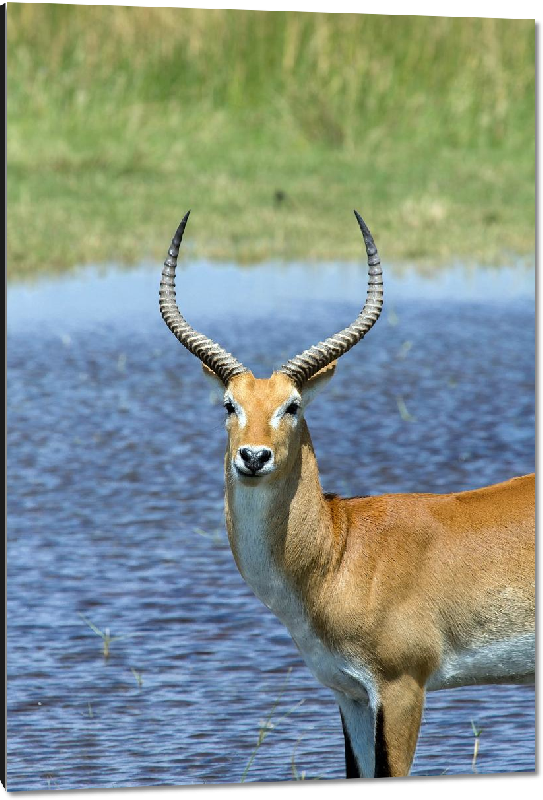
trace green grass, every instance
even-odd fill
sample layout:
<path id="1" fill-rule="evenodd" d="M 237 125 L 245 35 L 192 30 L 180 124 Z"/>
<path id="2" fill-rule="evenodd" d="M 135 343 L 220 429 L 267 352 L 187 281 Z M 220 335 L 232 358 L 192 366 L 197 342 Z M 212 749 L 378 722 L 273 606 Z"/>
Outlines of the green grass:
<path id="1" fill-rule="evenodd" d="M 8 158 L 7 277 L 25 278 L 86 263 L 155 261 L 160 264 L 179 219 L 188 208 L 193 209 L 184 253 L 247 263 L 269 258 L 348 259 L 361 257 L 361 242 L 351 211 L 357 207 L 370 226 L 384 259 L 442 263 L 453 258 L 499 263 L 535 252 L 535 25 L 530 21 L 115 7 L 8 4 Z"/>

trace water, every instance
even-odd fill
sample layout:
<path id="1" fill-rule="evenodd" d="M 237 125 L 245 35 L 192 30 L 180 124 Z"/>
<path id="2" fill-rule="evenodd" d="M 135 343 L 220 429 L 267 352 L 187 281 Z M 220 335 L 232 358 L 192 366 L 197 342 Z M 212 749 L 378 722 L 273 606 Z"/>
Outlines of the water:
<path id="1" fill-rule="evenodd" d="M 336 779 L 344 775 L 341 725 L 331 694 L 315 682 L 283 627 L 254 597 L 237 572 L 224 533 L 222 499 L 223 411 L 212 402 L 197 361 L 174 340 L 157 313 L 159 268 L 129 272 L 87 271 L 79 277 L 8 289 L 8 723 L 8 790 L 68 789 L 240 782 L 264 722 L 278 699 L 272 725 L 246 777 L 253 781 L 290 780 L 293 762 L 308 777 Z M 534 470 L 534 277 L 531 271 L 467 271 L 457 267 L 431 281 L 410 273 L 385 275 L 386 311 L 366 340 L 343 358 L 330 387 L 307 411 L 325 490 L 344 494 L 464 490 Z M 180 271 L 178 298 L 189 320 L 263 377 L 297 352 L 352 321 L 366 290 L 359 266 L 273 266 L 251 270 L 195 264 Z M 430 694 L 413 769 L 415 775 L 470 773 L 474 742 L 471 721 L 482 730 L 477 767 L 481 773 L 535 770 L 533 687 L 477 687 Z M 103 641 L 79 615 L 113 637 L 108 660 L 102 654 Z"/>

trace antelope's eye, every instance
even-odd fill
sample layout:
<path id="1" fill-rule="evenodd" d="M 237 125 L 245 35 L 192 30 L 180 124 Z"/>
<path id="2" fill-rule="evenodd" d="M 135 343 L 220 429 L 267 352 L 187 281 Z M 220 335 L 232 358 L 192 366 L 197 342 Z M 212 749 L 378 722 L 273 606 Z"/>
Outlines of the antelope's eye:
<path id="1" fill-rule="evenodd" d="M 229 401 L 224 402 L 224 407 L 228 416 L 232 414 L 235 413 L 235 408 L 233 404 Z"/>
<path id="2" fill-rule="evenodd" d="M 299 406 L 297 403 L 293 402 L 286 408 L 285 413 L 295 416 L 298 412 Z"/>

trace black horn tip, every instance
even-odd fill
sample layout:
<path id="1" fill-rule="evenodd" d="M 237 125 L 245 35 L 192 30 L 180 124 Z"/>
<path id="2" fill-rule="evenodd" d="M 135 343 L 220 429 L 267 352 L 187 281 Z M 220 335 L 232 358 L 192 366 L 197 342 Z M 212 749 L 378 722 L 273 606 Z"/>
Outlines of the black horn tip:
<path id="1" fill-rule="evenodd" d="M 361 230 L 364 236 L 368 236 L 367 235 L 371 236 L 371 234 L 366 224 L 360 214 L 355 210 L 354 209 L 354 214 L 357 220 Z"/>
<path id="2" fill-rule="evenodd" d="M 189 210 L 184 216 L 180 223 L 172 240 L 172 243 L 178 247 L 181 242 L 182 238 L 191 210 Z"/>
<path id="3" fill-rule="evenodd" d="M 373 237 L 369 229 L 363 219 L 358 212 L 354 209 L 354 213 L 357 220 L 363 236 L 368 257 L 369 258 L 377 257 L 378 259 L 377 249 L 374 242 Z"/>

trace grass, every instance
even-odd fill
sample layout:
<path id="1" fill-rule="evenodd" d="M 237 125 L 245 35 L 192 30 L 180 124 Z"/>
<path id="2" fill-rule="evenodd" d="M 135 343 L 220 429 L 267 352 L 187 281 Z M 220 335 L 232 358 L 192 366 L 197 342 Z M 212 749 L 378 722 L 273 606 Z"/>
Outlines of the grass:
<path id="1" fill-rule="evenodd" d="M 271 722 L 285 691 L 290 676 L 291 668 L 289 668 L 286 678 L 281 687 L 280 693 L 275 700 L 265 720 L 261 721 L 257 741 L 240 779 L 241 783 L 245 782 L 246 778 L 263 743 L 269 733 L 273 730 L 297 708 L 303 704 L 304 700 L 301 700 L 293 706 L 275 722 Z M 295 765 L 293 751 L 292 760 L 292 768 L 294 779 L 299 780 L 305 779 L 305 773 L 301 774 L 297 772 Z"/>
<path id="2" fill-rule="evenodd" d="M 114 636 L 112 636 L 109 628 L 106 628 L 104 632 L 96 626 L 87 618 L 79 612 L 78 615 L 96 634 L 102 638 L 102 652 L 104 659 L 108 659 L 110 655 L 110 646 L 112 642 L 133 636 L 140 635 L 136 633 L 132 633 Z M 132 670 L 135 677 L 139 685 L 141 685 L 138 678 L 135 670 Z"/>
<path id="3" fill-rule="evenodd" d="M 483 729 L 477 727 L 472 720 L 471 725 L 474 737 L 474 749 L 472 761 L 472 772 L 476 773 L 478 771 L 476 764 L 479 751 L 480 737 Z"/>
<path id="4" fill-rule="evenodd" d="M 441 263 L 456 257 L 488 264 L 533 255 L 535 234 L 535 25 L 531 21 L 271 12 L 9 3 L 7 14 L 8 162 L 7 277 L 29 278 L 45 271 L 62 271 L 83 263 L 161 261 L 180 217 L 189 208 L 193 209 L 184 253 L 245 263 L 267 259 L 359 259 L 362 245 L 351 212 L 356 207 L 367 219 L 385 259 Z"/>

